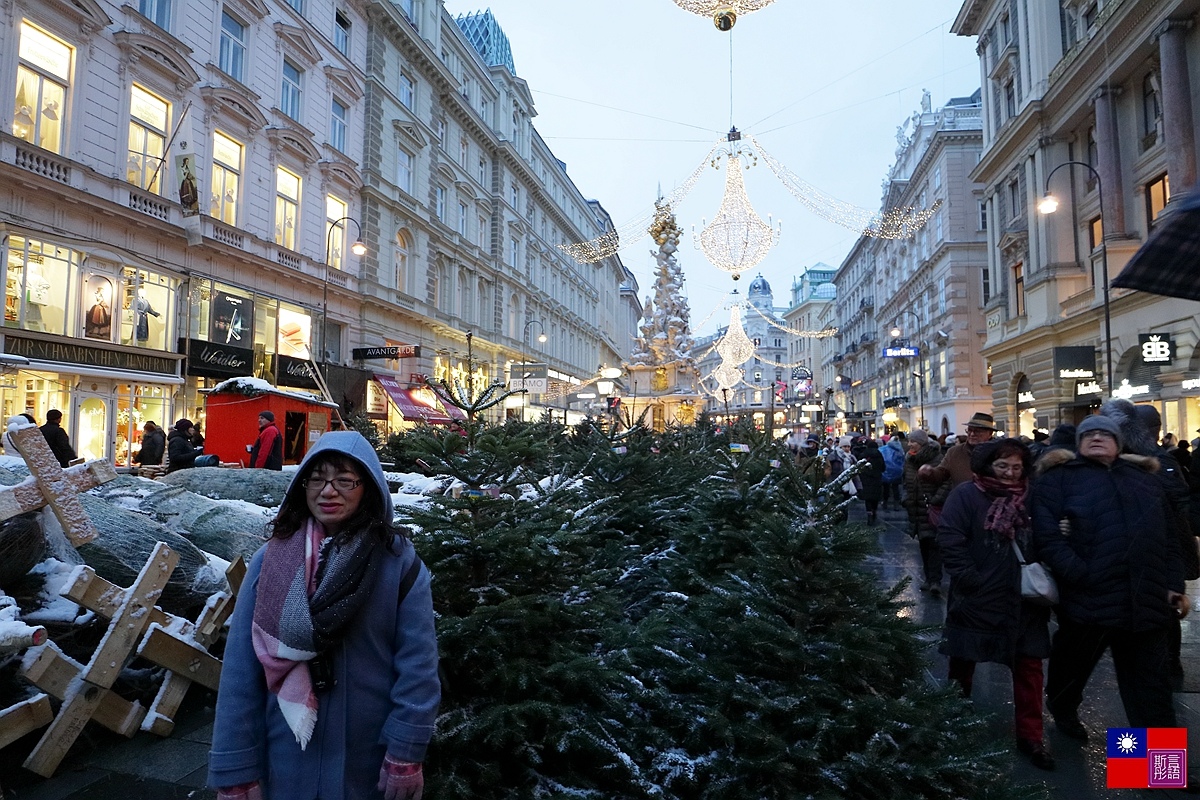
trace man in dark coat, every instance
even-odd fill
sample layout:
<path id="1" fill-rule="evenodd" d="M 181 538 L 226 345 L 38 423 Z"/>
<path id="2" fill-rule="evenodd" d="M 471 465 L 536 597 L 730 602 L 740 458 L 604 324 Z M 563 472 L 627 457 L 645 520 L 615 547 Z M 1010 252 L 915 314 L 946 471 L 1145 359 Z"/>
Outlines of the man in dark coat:
<path id="1" fill-rule="evenodd" d="M 166 442 L 165 434 L 159 429 L 155 423 L 147 421 L 144 426 L 141 449 L 132 461 L 143 466 L 159 465 L 162 463 Z"/>
<path id="2" fill-rule="evenodd" d="M 48 443 L 56 459 L 62 467 L 66 467 L 77 458 L 76 453 L 71 445 L 68 435 L 61 426 L 62 412 L 56 409 L 52 409 L 47 412 L 47 422 L 40 429 Z"/>
<path id="3" fill-rule="evenodd" d="M 1035 549 L 1057 578 L 1061 596 L 1048 673 L 1047 704 L 1061 732 L 1084 741 L 1088 734 L 1077 714 L 1087 680 L 1105 650 L 1111 648 L 1120 694 L 1131 727 L 1177 727 L 1167 668 L 1169 626 L 1189 609 L 1177 540 L 1168 533 L 1166 500 L 1162 485 L 1154 474 L 1159 464 L 1153 459 L 1132 455 L 1121 456 L 1122 432 L 1116 420 L 1093 414 L 1077 426 L 1077 456 L 1070 459 L 1063 450 L 1053 464 L 1042 458 L 1043 472 L 1034 485 L 1031 508 Z"/>
<path id="4" fill-rule="evenodd" d="M 194 446 L 188 431 L 193 428 L 193 423 L 185 418 L 178 419 L 167 439 L 168 473 L 195 466 L 195 459 L 202 453 L 202 449 Z"/>
<path id="5" fill-rule="evenodd" d="M 919 587 L 921 591 L 929 591 L 935 596 L 940 596 L 943 573 L 942 557 L 936 539 L 936 527 L 929 518 L 929 504 L 941 506 L 949 492 L 949 482 L 943 482 L 940 486 L 928 483 L 922 475 L 922 470 L 932 469 L 942 458 L 940 447 L 925 431 L 918 429 L 911 432 L 908 437 L 908 452 L 903 470 L 903 481 L 905 488 L 904 506 L 908 512 L 910 524 L 909 535 L 918 540 L 923 565 L 924 581 Z M 941 496 L 930 496 L 940 490 Z"/>
<path id="6" fill-rule="evenodd" d="M 277 471 L 282 470 L 283 462 L 283 439 L 278 428 L 275 423 L 275 415 L 269 410 L 263 410 L 258 417 L 259 435 L 251 450 L 250 467 L 268 469 Z"/>

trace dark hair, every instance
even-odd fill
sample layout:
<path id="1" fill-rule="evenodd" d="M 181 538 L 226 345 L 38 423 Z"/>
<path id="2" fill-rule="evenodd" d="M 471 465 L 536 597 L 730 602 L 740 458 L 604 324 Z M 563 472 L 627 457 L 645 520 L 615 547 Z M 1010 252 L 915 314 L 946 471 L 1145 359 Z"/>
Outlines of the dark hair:
<path id="1" fill-rule="evenodd" d="M 996 460 L 1013 455 L 1019 455 L 1022 462 L 1023 474 L 1028 476 L 1032 468 L 1032 456 L 1028 447 L 1017 439 L 1011 438 L 994 439 L 977 445 L 972 449 L 970 457 L 970 465 L 973 473 L 984 476 L 993 476 L 992 465 Z"/>
<path id="2" fill-rule="evenodd" d="M 347 522 L 339 538 L 344 539 L 363 531 L 376 536 L 384 543 L 390 542 L 395 531 L 390 520 L 384 519 L 385 507 L 382 497 L 368 469 L 359 460 L 340 452 L 329 450 L 316 455 L 305 467 L 305 473 L 297 475 L 290 486 L 275 518 L 270 525 L 272 538 L 287 539 L 302 528 L 311 515 L 308 506 L 305 479 L 329 465 L 340 471 L 353 471 L 363 480 L 364 491 L 358 509 Z"/>

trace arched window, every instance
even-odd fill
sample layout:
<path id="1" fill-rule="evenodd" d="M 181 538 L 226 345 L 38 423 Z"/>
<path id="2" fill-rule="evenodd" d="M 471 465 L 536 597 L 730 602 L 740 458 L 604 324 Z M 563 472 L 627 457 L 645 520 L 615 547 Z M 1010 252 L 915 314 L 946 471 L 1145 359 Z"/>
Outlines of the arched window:
<path id="1" fill-rule="evenodd" d="M 522 333 L 521 308 L 521 304 L 520 299 L 516 293 L 513 293 L 510 298 L 507 310 L 507 334 L 510 339 L 519 339 Z"/>
<path id="2" fill-rule="evenodd" d="M 494 324 L 489 287 L 485 280 L 479 279 L 477 289 L 478 310 L 477 319 L 477 323 L 483 330 L 492 330 Z"/>
<path id="3" fill-rule="evenodd" d="M 471 280 L 465 271 L 460 269 L 458 272 L 458 306 L 456 312 L 460 319 L 470 322 L 473 321 L 472 316 L 473 309 L 471 299 Z"/>
<path id="4" fill-rule="evenodd" d="M 394 251 L 395 281 L 395 288 L 402 292 L 411 293 L 409 283 L 410 278 L 409 269 L 410 241 L 405 232 L 402 230 L 397 233 Z"/>

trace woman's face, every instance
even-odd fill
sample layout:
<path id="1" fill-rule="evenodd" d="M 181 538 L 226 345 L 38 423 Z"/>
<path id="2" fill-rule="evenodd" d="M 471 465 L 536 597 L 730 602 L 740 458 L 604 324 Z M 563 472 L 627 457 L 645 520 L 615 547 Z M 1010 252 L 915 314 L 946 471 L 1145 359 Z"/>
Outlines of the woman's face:
<path id="1" fill-rule="evenodd" d="M 996 459 L 992 464 L 992 472 L 994 477 L 1006 484 L 1015 484 L 1021 481 L 1023 473 L 1023 460 L 1018 454 L 1013 454 Z"/>
<path id="2" fill-rule="evenodd" d="M 313 471 L 305 481 L 305 488 L 308 507 L 313 519 L 320 523 L 330 536 L 340 532 L 346 523 L 358 510 L 365 492 L 362 478 L 356 470 L 348 466 L 341 468 L 326 462 Z"/>

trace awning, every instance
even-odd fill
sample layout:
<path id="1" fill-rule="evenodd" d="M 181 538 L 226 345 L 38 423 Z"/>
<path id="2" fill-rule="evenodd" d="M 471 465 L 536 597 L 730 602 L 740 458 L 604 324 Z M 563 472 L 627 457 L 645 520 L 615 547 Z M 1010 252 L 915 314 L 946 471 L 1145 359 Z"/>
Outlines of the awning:
<path id="1" fill-rule="evenodd" d="M 406 420 L 414 422 L 423 421 L 432 424 L 447 424 L 452 420 L 442 410 L 431 390 L 414 390 L 402 388 L 394 377 L 376 374 L 374 379 L 386 393 Z"/>
<path id="2" fill-rule="evenodd" d="M 450 417 L 456 420 L 465 422 L 467 418 L 466 414 L 461 409 L 439 397 L 438 399 L 441 406 Z"/>

